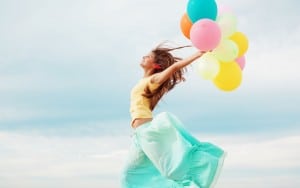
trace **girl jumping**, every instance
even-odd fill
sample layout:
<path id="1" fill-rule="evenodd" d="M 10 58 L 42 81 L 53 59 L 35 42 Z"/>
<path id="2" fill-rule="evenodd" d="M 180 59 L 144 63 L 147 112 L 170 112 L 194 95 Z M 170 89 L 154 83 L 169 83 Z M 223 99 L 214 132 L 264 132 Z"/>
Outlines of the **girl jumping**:
<path id="1" fill-rule="evenodd" d="M 131 125 L 134 131 L 132 144 L 130 150 L 127 162 L 122 173 L 122 188 L 183 188 L 190 187 L 209 188 L 213 187 L 223 163 L 225 152 L 220 148 L 208 142 L 200 142 L 187 131 L 182 123 L 172 114 L 167 112 L 163 112 L 153 117 L 152 112 L 162 97 L 179 83 L 184 80 L 183 74 L 186 66 L 202 56 L 206 52 L 198 52 L 185 59 L 178 58 L 170 54 L 172 50 L 183 48 L 184 47 L 172 48 L 166 47 L 160 45 L 143 57 L 141 64 L 140 64 L 144 71 L 144 75 L 133 88 L 131 92 L 130 112 L 131 114 Z"/>

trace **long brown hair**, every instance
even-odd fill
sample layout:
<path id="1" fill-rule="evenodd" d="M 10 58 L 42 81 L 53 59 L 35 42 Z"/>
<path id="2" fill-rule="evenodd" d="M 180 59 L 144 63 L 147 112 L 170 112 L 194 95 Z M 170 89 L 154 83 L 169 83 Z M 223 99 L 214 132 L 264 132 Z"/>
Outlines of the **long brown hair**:
<path id="1" fill-rule="evenodd" d="M 145 88 L 143 96 L 144 96 L 150 99 L 150 109 L 153 110 L 159 101 L 163 96 L 165 94 L 175 87 L 175 85 L 186 80 L 183 76 L 184 72 L 186 72 L 186 68 L 183 68 L 175 72 L 163 83 L 156 89 L 152 92 L 148 86 Z M 192 47 L 190 46 L 182 46 L 174 48 L 167 47 L 164 42 L 151 51 L 154 55 L 154 60 L 157 65 L 161 68 L 155 70 L 152 74 L 156 73 L 161 72 L 166 69 L 173 64 L 181 60 L 182 60 L 182 58 L 173 56 L 170 52 L 174 50 L 175 50 L 187 47 Z"/>

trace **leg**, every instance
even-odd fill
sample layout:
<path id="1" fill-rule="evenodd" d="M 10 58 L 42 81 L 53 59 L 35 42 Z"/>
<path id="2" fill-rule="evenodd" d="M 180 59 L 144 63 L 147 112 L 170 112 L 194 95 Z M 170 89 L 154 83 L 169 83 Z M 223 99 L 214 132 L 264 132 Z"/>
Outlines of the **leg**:
<path id="1" fill-rule="evenodd" d="M 180 122 L 173 116 L 164 113 L 153 120 L 150 124 L 144 125 L 140 128 L 138 128 L 137 134 L 137 138 L 144 153 L 146 154 L 153 164 L 165 178 L 171 179 L 179 184 L 186 184 L 195 183 L 198 187 L 205 188 L 209 188 L 215 180 L 219 171 L 222 162 L 224 151 L 220 148 L 210 143 L 200 142 L 190 134 L 182 127 Z"/>
<path id="2" fill-rule="evenodd" d="M 171 187 L 168 185 L 171 185 L 172 181 L 168 180 L 167 180 L 163 177 L 161 175 L 158 170 L 157 170 L 153 164 L 145 154 L 137 141 L 136 136 L 133 136 L 133 141 L 130 150 L 127 162 L 123 171 L 122 176 L 121 185 L 122 183 L 122 188 L 163 188 Z"/>

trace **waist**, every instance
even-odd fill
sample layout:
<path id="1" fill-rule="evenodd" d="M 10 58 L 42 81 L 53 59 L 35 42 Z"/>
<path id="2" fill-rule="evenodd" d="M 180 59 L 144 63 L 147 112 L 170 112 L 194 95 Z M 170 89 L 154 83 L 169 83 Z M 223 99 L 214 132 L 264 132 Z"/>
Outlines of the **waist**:
<path id="1" fill-rule="evenodd" d="M 148 108 L 137 108 L 133 109 L 134 108 L 130 109 L 131 117 L 131 125 L 133 125 L 134 121 L 137 120 L 139 120 L 136 122 L 141 122 L 141 123 L 145 121 L 150 119 L 151 121 L 152 119 L 152 111 Z"/>
<path id="2" fill-rule="evenodd" d="M 133 120 L 132 124 L 131 125 L 133 129 L 134 127 L 134 129 L 148 122 L 152 121 L 153 118 L 137 118 Z"/>

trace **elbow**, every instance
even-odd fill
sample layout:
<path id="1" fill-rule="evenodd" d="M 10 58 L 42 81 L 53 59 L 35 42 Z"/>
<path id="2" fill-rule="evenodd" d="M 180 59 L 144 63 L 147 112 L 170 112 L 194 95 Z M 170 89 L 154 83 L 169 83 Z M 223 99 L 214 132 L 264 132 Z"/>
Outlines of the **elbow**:
<path id="1" fill-rule="evenodd" d="M 172 68 L 172 71 L 175 72 L 183 68 L 184 67 L 179 64 L 177 63 L 176 62 Z"/>

